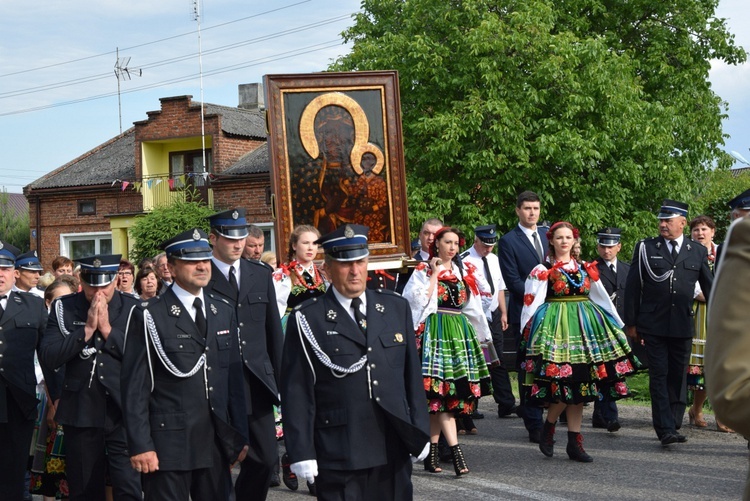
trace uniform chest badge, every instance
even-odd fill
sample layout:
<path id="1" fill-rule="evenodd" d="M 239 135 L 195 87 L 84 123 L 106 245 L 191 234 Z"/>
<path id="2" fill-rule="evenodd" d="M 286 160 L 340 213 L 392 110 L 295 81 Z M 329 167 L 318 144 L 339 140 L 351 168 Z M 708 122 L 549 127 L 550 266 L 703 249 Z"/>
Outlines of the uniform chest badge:
<path id="1" fill-rule="evenodd" d="M 213 314 L 216 315 L 218 314 L 218 311 L 215 305 L 214 304 L 210 304 L 210 309 Z"/>
<path id="2" fill-rule="evenodd" d="M 327 315 L 326 315 L 328 320 L 334 320 L 337 318 L 337 314 L 335 310 L 328 310 Z"/>
<path id="3" fill-rule="evenodd" d="M 404 340 L 403 335 L 400 333 L 396 333 L 394 337 L 394 341 L 398 343 L 402 343 Z"/>
<path id="4" fill-rule="evenodd" d="M 181 312 L 181 310 L 179 306 L 177 305 L 172 305 L 170 309 L 171 314 L 174 316 L 179 316 Z"/>
<path id="5" fill-rule="evenodd" d="M 380 312 L 378 313 L 382 313 L 385 311 L 385 307 L 381 304 L 380 303 L 376 303 L 375 306 L 376 311 Z"/>
<path id="6" fill-rule="evenodd" d="M 657 242 L 656 244 L 656 248 L 659 249 L 660 249 L 661 245 L 661 242 Z"/>
<path id="7" fill-rule="evenodd" d="M 686 244 L 686 247 L 689 252 L 691 249 L 691 248 L 690 244 Z"/>

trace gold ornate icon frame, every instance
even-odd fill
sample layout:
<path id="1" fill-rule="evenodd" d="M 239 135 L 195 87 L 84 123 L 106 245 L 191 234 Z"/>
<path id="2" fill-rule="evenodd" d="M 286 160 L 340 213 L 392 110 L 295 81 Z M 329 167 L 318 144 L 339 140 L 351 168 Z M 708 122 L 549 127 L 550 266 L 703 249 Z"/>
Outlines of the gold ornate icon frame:
<path id="1" fill-rule="evenodd" d="M 266 75 L 263 80 L 266 92 L 269 151 L 274 206 L 276 246 L 284 261 L 290 233 L 297 225 L 308 224 L 317 227 L 323 234 L 347 223 L 365 224 L 370 227 L 370 261 L 395 263 L 410 255 L 410 246 L 398 79 L 396 71 L 366 72 Z"/>

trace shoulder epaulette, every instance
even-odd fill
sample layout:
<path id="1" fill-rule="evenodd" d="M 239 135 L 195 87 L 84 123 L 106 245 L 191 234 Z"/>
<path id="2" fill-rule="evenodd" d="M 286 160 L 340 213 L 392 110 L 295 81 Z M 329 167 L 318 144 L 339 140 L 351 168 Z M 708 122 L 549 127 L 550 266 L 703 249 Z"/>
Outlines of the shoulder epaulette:
<path id="1" fill-rule="evenodd" d="M 463 259 L 469 256 L 471 251 L 467 250 L 460 254 L 460 257 Z"/>

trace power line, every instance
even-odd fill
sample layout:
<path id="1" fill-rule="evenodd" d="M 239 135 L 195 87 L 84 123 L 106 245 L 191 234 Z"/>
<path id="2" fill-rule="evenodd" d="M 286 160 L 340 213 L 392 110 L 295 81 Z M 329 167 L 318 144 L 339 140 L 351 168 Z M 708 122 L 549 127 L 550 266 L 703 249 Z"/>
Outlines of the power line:
<path id="1" fill-rule="evenodd" d="M 47 65 L 13 72 L 4 74 L 0 74 L 0 78 L 61 66 L 105 56 L 112 56 L 117 51 L 109 51 L 102 53 L 75 59 Z M 286 9 L 310 2 L 312 0 L 301 0 L 301 1 L 291 4 L 228 22 L 218 24 L 204 29 L 205 31 L 254 18 Z M 186 36 L 192 36 L 194 31 L 184 33 L 128 47 L 121 49 L 124 51 L 142 47 Z"/>
<path id="2" fill-rule="evenodd" d="M 274 55 L 221 68 L 208 72 L 204 73 L 204 76 L 212 76 L 228 72 L 247 68 L 294 57 L 342 45 L 340 37 L 339 39 L 326 42 L 290 51 L 279 53 Z M 20 114 L 59 107 L 116 96 L 118 92 L 109 92 L 102 94 L 66 101 L 24 109 L 0 113 L 0 117 Z M 190 74 L 122 91 L 122 94 L 125 94 L 147 90 L 171 84 L 184 82 L 196 78 L 198 74 Z"/>
<path id="3" fill-rule="evenodd" d="M 351 14 L 346 14 L 289 29 L 226 45 L 203 51 L 204 55 L 211 55 L 245 46 L 250 45 L 317 28 L 350 18 Z M 0 99 L 4 99 L 62 88 L 111 78 L 111 72 L 104 73 L 60 82 L 52 83 L 30 88 L 0 93 Z M 145 64 L 138 67 L 142 69 L 149 69 L 185 61 L 196 57 L 198 53 L 192 53 Z"/>

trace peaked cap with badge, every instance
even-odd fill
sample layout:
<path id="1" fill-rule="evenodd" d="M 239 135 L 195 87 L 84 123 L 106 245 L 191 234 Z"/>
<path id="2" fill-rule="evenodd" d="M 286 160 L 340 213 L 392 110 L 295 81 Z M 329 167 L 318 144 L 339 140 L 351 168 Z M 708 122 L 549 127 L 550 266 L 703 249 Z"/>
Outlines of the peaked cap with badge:
<path id="1" fill-rule="evenodd" d="M 38 258 L 36 250 L 34 250 L 23 254 L 17 255 L 15 261 L 15 265 L 16 269 L 22 269 L 34 271 L 38 271 L 42 272 L 43 268 Z"/>
<path id="2" fill-rule="evenodd" d="M 728 206 L 733 210 L 750 210 L 750 188 L 734 198 L 728 202 Z"/>
<path id="3" fill-rule="evenodd" d="M 669 219 L 677 217 L 688 217 L 688 204 L 681 202 L 668 199 L 664 199 L 657 216 L 658 219 Z"/>
<path id="4" fill-rule="evenodd" d="M 315 243 L 322 246 L 326 255 L 337 261 L 356 261 L 369 256 L 369 252 L 367 242 L 369 231 L 369 227 L 356 224 L 348 224 L 337 227 L 339 228 L 319 238 Z"/>
<path id="5" fill-rule="evenodd" d="M 15 267 L 16 256 L 20 253 L 20 250 L 14 246 L 0 239 L 0 267 Z"/>
<path id="6" fill-rule="evenodd" d="M 117 276 L 121 259 L 121 255 L 117 254 L 115 255 L 97 255 L 91 256 L 77 260 L 80 265 L 80 277 L 82 281 L 91 286 L 96 287 L 101 287 L 106 286 L 113 282 Z"/>
<path id="7" fill-rule="evenodd" d="M 621 233 L 622 230 L 620 228 L 612 227 L 607 227 L 602 229 L 597 232 L 597 243 L 604 247 L 611 247 L 616 245 L 620 243 Z"/>
<path id="8" fill-rule="evenodd" d="M 205 232 L 197 228 L 193 228 L 177 235 L 161 244 L 160 248 L 165 251 L 168 258 L 172 258 L 190 261 L 201 261 L 211 259 L 212 255 L 212 250 L 209 243 L 208 236 Z"/>
<path id="9" fill-rule="evenodd" d="M 498 237 L 495 224 L 491 224 L 489 225 L 479 226 L 475 228 L 475 235 L 480 241 L 486 245 L 493 245 L 497 243 Z"/>
<path id="10" fill-rule="evenodd" d="M 246 212 L 244 208 L 236 208 L 214 214 L 208 218 L 210 222 L 211 229 L 224 237 L 237 240 L 248 237 L 248 224 L 245 217 Z"/>

